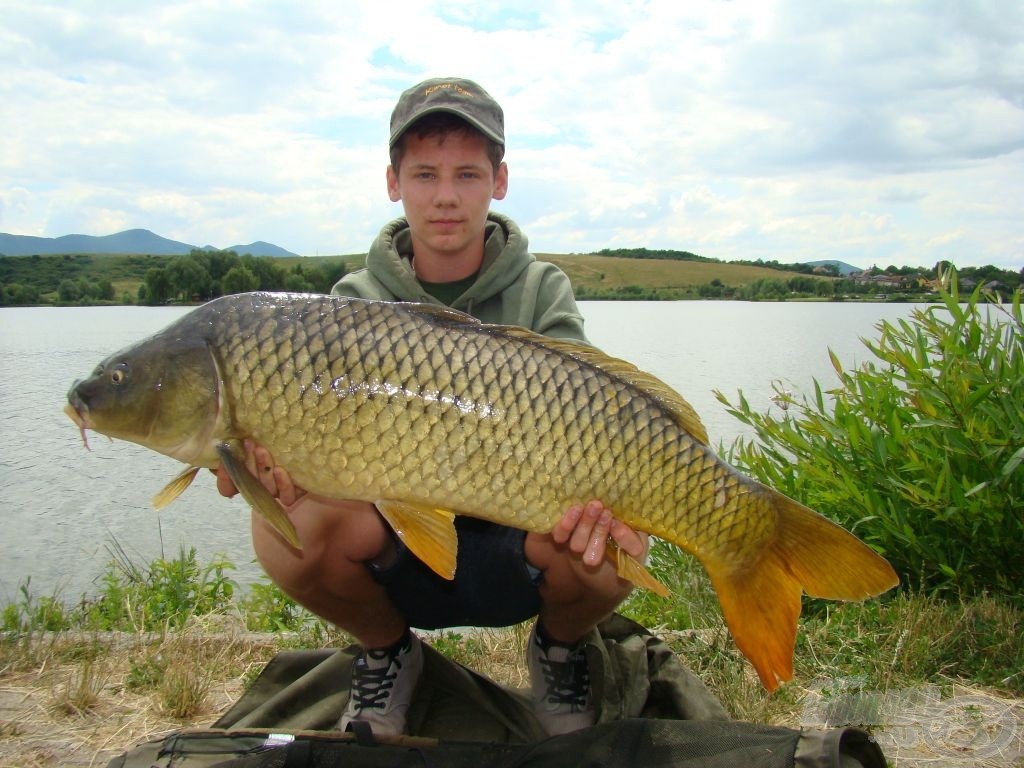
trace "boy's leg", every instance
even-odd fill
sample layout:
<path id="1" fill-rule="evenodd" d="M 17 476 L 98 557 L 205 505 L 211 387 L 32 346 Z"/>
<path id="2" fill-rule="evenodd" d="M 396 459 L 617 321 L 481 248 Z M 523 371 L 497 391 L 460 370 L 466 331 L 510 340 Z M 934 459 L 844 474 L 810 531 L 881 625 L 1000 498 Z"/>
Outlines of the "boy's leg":
<path id="1" fill-rule="evenodd" d="M 557 543 L 551 535 L 529 534 L 524 548 L 528 562 L 544 574 L 540 585 L 541 611 L 528 643 L 527 654 L 535 711 L 551 735 L 576 730 L 594 724 L 596 714 L 591 694 L 591 683 L 583 642 L 598 623 L 612 613 L 631 591 L 633 585 L 617 576 L 614 563 L 603 558 L 598 565 L 588 565 L 581 553 L 599 546 L 603 549 L 609 530 L 595 518 L 591 526 L 585 522 L 577 529 L 582 533 L 576 542 Z"/>
<path id="2" fill-rule="evenodd" d="M 570 645 L 584 637 L 602 620 L 612 613 L 631 591 L 633 584 L 618 577 L 614 563 L 604 558 L 605 545 L 614 522 L 599 503 L 591 502 L 584 509 L 570 538 L 559 543 L 552 534 L 527 534 L 524 551 L 528 563 L 543 573 L 540 589 L 541 604 L 540 619 L 549 637 L 555 642 Z M 638 560 L 646 555 L 647 536 L 634 533 L 643 551 L 638 553 Z"/>
<path id="3" fill-rule="evenodd" d="M 253 545 L 261 565 L 282 590 L 306 608 L 354 636 L 363 649 L 353 663 L 349 703 L 338 725 L 343 731 L 353 719 L 369 722 L 377 734 L 399 735 L 405 730 L 406 714 L 423 666 L 420 642 L 389 599 L 383 588 L 374 580 L 366 562 L 377 561 L 384 565 L 393 552 L 393 540 L 373 505 L 357 502 L 326 501 L 306 494 L 288 510 L 304 548 L 300 552 L 288 546 L 262 518 L 254 513 L 252 517 Z"/>
<path id="4" fill-rule="evenodd" d="M 307 494 L 287 511 L 303 545 L 303 550 L 292 549 L 257 513 L 252 515 L 253 546 L 260 563 L 272 580 L 287 594 L 313 613 L 329 621 L 350 634 L 363 646 L 373 648 L 390 646 L 402 637 L 407 627 L 404 619 L 391 604 L 384 590 L 374 579 L 365 563 L 387 557 L 394 542 L 373 505 L 360 502 L 326 500 Z"/>

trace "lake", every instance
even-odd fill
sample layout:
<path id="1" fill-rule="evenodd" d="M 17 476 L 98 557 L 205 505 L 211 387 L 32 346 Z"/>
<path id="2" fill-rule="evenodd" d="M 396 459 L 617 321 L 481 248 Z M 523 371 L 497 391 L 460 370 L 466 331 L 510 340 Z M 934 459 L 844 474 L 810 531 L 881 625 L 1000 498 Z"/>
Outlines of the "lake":
<path id="1" fill-rule="evenodd" d="M 222 552 L 239 567 L 233 576 L 244 585 L 261 576 L 250 549 L 248 506 L 239 498 L 227 501 L 216 493 L 213 476 L 203 471 L 184 495 L 158 514 L 149 501 L 183 465 L 137 446 L 89 433 L 89 451 L 84 449 L 77 429 L 62 412 L 70 385 L 112 352 L 159 329 L 189 309 L 177 307 L 112 307 L 44 308 L 0 308 L 0 420 L 4 441 L 0 461 L 0 506 L 3 510 L 3 535 L 0 541 L 0 601 L 11 602 L 27 577 L 36 596 L 58 593 L 67 601 L 97 590 L 94 582 L 111 558 L 109 548 L 113 540 L 139 563 L 176 554 L 181 546 L 195 546 L 203 561 Z M 826 351 L 831 348 L 847 368 L 871 357 L 860 338 L 877 338 L 876 323 L 910 316 L 913 304 L 691 302 L 582 302 L 588 336 L 595 345 L 656 375 L 684 395 L 702 417 L 713 445 L 730 443 L 744 428 L 715 400 L 712 391 L 718 388 L 733 400 L 740 389 L 755 408 L 762 411 L 771 407 L 772 383 L 778 381 L 794 393 L 811 392 L 814 377 L 827 387 L 837 382 Z"/>

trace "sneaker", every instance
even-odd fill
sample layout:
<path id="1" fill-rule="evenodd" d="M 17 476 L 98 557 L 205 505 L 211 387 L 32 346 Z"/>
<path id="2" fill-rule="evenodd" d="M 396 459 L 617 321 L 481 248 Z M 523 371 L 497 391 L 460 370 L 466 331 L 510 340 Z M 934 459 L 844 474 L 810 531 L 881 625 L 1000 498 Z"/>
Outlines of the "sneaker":
<path id="1" fill-rule="evenodd" d="M 534 710 L 549 735 L 563 734 L 591 726 L 596 722 L 596 712 L 592 701 L 589 668 L 583 643 L 571 647 L 541 640 L 536 624 L 528 641 L 527 656 Z"/>
<path id="2" fill-rule="evenodd" d="M 378 735 L 400 735 L 405 731 L 407 711 L 423 667 L 422 641 L 410 631 L 397 648 L 366 649 L 353 661 L 350 698 L 347 707 L 338 724 L 339 731 L 347 731 L 351 722 L 355 720 L 369 723 L 374 733 Z"/>

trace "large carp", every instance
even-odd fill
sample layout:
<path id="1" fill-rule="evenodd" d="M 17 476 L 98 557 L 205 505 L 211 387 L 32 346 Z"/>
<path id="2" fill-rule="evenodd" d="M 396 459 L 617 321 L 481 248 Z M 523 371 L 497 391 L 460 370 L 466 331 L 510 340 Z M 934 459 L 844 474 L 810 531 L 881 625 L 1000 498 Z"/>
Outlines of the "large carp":
<path id="1" fill-rule="evenodd" d="M 711 578 L 733 637 L 770 691 L 792 675 L 792 656 L 802 591 L 817 597 L 858 600 L 883 592 L 898 582 L 889 564 L 848 532 L 800 504 L 737 472 L 716 456 L 693 409 L 669 387 L 632 366 L 583 345 L 553 340 L 516 327 L 483 325 L 467 315 L 440 307 L 309 295 L 254 293 L 223 297 L 195 309 L 159 333 L 104 360 L 88 378 L 73 385 L 66 410 L 81 428 L 139 443 L 190 465 L 154 500 L 162 505 L 185 489 L 199 467 L 225 466 L 244 497 L 295 547 L 299 542 L 286 514 L 244 467 L 244 438 L 264 445 L 301 487 L 323 496 L 373 501 L 413 552 L 446 578 L 454 574 L 456 545 L 453 516 L 469 515 L 536 532 L 549 532 L 570 504 L 599 498 L 630 526 L 680 545 L 698 558 Z M 659 587 L 640 565 L 620 552 L 619 573 L 648 587 Z"/>

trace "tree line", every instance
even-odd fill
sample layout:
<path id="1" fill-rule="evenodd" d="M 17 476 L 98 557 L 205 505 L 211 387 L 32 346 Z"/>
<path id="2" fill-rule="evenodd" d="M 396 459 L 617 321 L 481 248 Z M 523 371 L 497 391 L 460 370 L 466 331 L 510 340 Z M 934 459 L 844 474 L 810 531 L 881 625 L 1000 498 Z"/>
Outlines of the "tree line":
<path id="1" fill-rule="evenodd" d="M 289 269 L 269 257 L 239 256 L 236 252 L 193 249 L 188 255 L 174 258 L 165 266 L 155 266 L 148 269 L 138 292 L 138 303 L 153 305 L 174 301 L 185 302 L 204 301 L 223 295 L 259 290 L 328 293 L 336 281 L 346 273 L 344 262 L 330 262 L 314 265 L 297 262 Z"/>
<path id="2" fill-rule="evenodd" d="M 327 293 L 346 271 L 344 259 L 337 257 L 282 262 L 272 257 L 255 257 L 250 254 L 240 255 L 234 251 L 193 249 L 190 253 L 178 256 L 106 255 L 73 254 L 54 256 L 9 257 L 0 259 L 0 305 L 61 304 L 99 304 L 108 303 L 158 305 L 173 302 L 199 302 L 227 294 L 258 290 Z M 119 296 L 116 283 L 138 288 L 132 291 L 122 289 Z"/>

